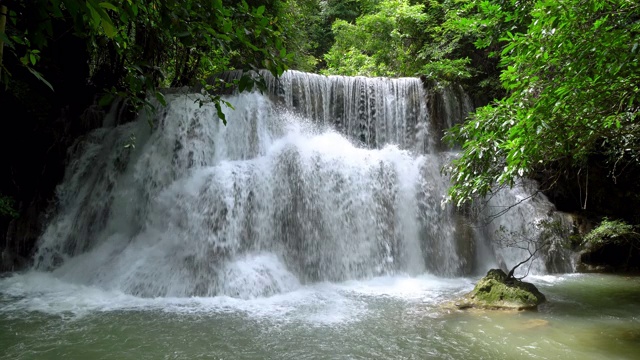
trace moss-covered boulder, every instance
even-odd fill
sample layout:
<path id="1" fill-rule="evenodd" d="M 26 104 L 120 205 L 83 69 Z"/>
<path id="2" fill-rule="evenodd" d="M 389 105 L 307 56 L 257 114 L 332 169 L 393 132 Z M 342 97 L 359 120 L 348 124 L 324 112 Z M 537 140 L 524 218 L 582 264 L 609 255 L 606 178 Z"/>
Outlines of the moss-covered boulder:
<path id="1" fill-rule="evenodd" d="M 579 255 L 578 270 L 582 272 L 636 272 L 640 271 L 640 226 L 636 225 L 631 225 L 622 220 L 611 220 L 604 218 L 600 225 L 585 235 L 583 244 L 584 248 Z"/>
<path id="2" fill-rule="evenodd" d="M 455 302 L 455 306 L 460 309 L 470 308 L 493 309 L 508 309 L 517 310 L 534 309 L 540 304 L 546 300 L 545 296 L 532 284 L 513 278 L 509 278 L 505 272 L 499 269 L 491 269 L 476 285 L 473 290 Z"/>

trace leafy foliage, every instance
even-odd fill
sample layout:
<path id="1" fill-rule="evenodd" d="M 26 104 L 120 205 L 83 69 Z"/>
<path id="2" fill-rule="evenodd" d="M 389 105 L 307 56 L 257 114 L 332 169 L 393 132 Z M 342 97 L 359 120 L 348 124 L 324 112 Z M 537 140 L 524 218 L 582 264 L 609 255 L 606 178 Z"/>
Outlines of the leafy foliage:
<path id="1" fill-rule="evenodd" d="M 501 86 L 498 80 L 497 59 L 501 43 L 498 35 L 504 26 L 514 27 L 521 18 L 506 11 L 505 8 L 524 7 L 520 2 L 513 1 L 437 0 L 410 1 L 405 0 L 383 0 L 379 1 L 360 1 L 361 15 L 353 21 L 347 20 L 336 20 L 332 28 L 335 39 L 333 46 L 324 56 L 327 64 L 326 74 L 385 76 L 422 76 L 441 85 L 453 82 L 465 82 L 473 91 L 491 99 L 502 95 Z"/>
<path id="2" fill-rule="evenodd" d="M 477 111 L 467 122 L 452 129 L 447 136 L 448 140 L 462 145 L 462 155 L 444 170 L 451 175 L 453 184 L 449 193 L 449 199 L 459 205 L 478 197 L 490 194 L 496 186 L 512 186 L 517 178 L 544 171 L 548 173 L 546 186 L 551 186 L 557 177 L 551 169 L 578 166 L 592 154 L 605 153 L 612 171 L 626 165 L 639 166 L 640 132 L 638 125 L 640 70 L 638 38 L 640 31 L 640 4 L 627 0 L 538 0 L 530 12 L 531 21 L 525 32 L 505 32 L 503 40 L 508 43 L 501 52 L 503 69 L 500 79 L 508 93 L 507 97 Z"/>
<path id="3" fill-rule="evenodd" d="M 6 196 L 0 194 L 0 217 L 8 216 L 9 217 L 17 217 L 18 215 L 17 211 L 15 210 L 14 203 L 13 199 Z"/>
<path id="4" fill-rule="evenodd" d="M 614 243 L 619 244 L 632 243 L 634 242 L 640 245 L 640 233 L 635 231 L 635 227 L 621 220 L 611 220 L 604 218 L 601 223 L 584 237 L 584 243 L 597 246 L 607 243 Z"/>
<path id="5" fill-rule="evenodd" d="M 411 59 L 411 54 L 416 52 L 414 44 L 411 40 L 423 25 L 426 20 L 422 5 L 410 5 L 407 0 L 385 0 L 378 3 L 373 12 L 357 18 L 355 24 L 350 23 L 344 20 L 336 20 L 333 24 L 332 28 L 336 41 L 332 48 L 325 56 L 328 68 L 325 72 L 329 74 L 338 73 L 344 75 L 390 76 L 400 76 L 416 72 L 415 64 Z"/>
<path id="6" fill-rule="evenodd" d="M 9 17 L 6 33 L 1 35 L 9 50 L 10 56 L 20 59 L 19 63 L 54 90 L 39 69 L 41 55 L 52 43 L 54 34 L 72 30 L 76 36 L 84 40 L 92 56 L 92 81 L 108 89 L 108 94 L 100 101 L 105 105 L 116 96 L 127 97 L 138 107 L 152 105 L 146 95 L 151 94 L 162 104 L 165 100 L 157 88 L 164 86 L 200 85 L 211 90 L 227 85 L 220 80 L 212 86 L 205 80 L 213 74 L 236 67 L 250 69 L 265 68 L 279 76 L 287 67 L 286 62 L 291 59 L 281 39 L 281 29 L 276 15 L 270 14 L 265 5 L 250 6 L 246 0 L 230 5 L 221 0 L 155 1 L 46 0 L 26 1 L 7 1 Z M 10 76 L 15 69 L 2 67 L 3 79 L 8 88 Z M 219 106 L 220 98 L 212 95 L 212 100 Z"/>

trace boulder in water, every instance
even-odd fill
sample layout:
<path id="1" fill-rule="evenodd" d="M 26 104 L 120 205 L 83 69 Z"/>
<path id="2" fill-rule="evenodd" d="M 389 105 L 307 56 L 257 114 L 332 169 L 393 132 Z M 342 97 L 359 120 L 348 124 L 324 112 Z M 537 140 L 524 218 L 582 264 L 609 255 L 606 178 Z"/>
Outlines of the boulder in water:
<path id="1" fill-rule="evenodd" d="M 474 289 L 456 302 L 455 305 L 458 309 L 477 308 L 484 309 L 501 309 L 520 310 L 535 309 L 540 304 L 546 300 L 545 296 L 532 284 L 520 280 L 512 277 L 508 277 L 506 273 L 499 269 L 491 269 L 476 285 Z"/>

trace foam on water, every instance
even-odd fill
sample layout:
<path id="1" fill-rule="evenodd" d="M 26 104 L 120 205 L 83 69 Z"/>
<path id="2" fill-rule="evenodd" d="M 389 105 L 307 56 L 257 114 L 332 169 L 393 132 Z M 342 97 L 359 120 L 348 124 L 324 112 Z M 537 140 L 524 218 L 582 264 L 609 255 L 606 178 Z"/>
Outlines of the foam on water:
<path id="1" fill-rule="evenodd" d="M 4 297 L 0 312 L 8 316 L 20 316 L 26 312 L 36 312 L 75 319 L 99 312 L 144 311 L 190 314 L 232 313 L 245 315 L 255 319 L 263 318 L 273 322 L 300 322 L 315 326 L 336 325 L 358 321 L 370 313 L 369 307 L 371 300 L 388 297 L 398 301 L 435 305 L 473 287 L 472 280 L 463 278 L 453 279 L 444 279 L 431 276 L 410 277 L 406 276 L 384 276 L 362 281 L 349 281 L 341 283 L 326 282 L 299 286 L 289 291 L 266 297 L 255 297 L 247 299 L 227 296 L 205 297 L 167 297 L 143 298 L 129 295 L 117 290 L 106 290 L 91 286 L 79 285 L 62 281 L 50 273 L 31 272 L 0 279 L 0 290 Z"/>

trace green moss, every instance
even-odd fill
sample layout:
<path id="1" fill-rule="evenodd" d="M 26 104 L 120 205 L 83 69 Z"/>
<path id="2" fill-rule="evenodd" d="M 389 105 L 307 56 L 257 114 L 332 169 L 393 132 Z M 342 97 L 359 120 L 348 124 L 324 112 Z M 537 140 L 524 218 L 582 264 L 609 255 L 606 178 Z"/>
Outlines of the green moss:
<path id="1" fill-rule="evenodd" d="M 507 279 L 507 275 L 503 270 L 499 269 L 490 269 L 484 279 L 491 279 L 495 280 L 499 282 L 505 282 Z"/>
<path id="2" fill-rule="evenodd" d="M 480 280 L 472 291 L 465 296 L 465 304 L 471 307 L 475 307 L 491 309 L 523 309 L 534 308 L 538 305 L 546 300 L 543 294 L 532 284 L 515 279 L 508 279 L 506 274 L 501 269 L 491 269 L 485 277 Z"/>

